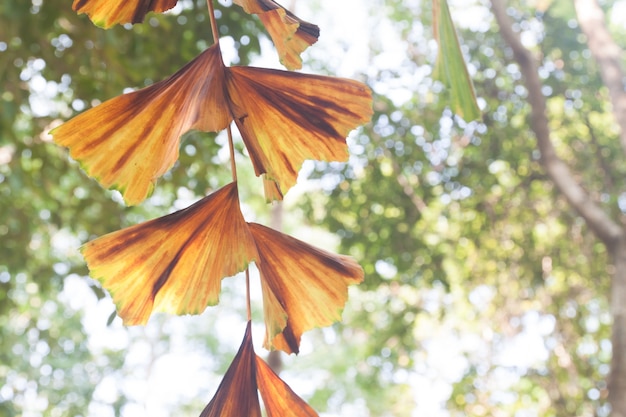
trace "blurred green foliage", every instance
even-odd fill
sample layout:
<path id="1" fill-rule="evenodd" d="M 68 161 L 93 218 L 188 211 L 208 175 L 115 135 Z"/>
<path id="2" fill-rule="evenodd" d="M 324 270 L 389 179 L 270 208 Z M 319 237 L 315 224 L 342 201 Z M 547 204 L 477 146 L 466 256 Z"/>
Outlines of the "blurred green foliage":
<path id="1" fill-rule="evenodd" d="M 430 375 L 426 363 L 437 353 L 428 348 L 443 328 L 457 345 L 449 349 L 466 356 L 465 372 L 448 380 L 454 385 L 446 405 L 452 415 L 540 415 L 545 416 L 608 415 L 606 380 L 610 362 L 610 265 L 605 248 L 559 194 L 543 172 L 529 122 L 530 111 L 519 71 L 487 8 L 476 3 L 459 12 L 461 44 L 467 57 L 484 118 L 478 122 L 465 121 L 445 108 L 449 104 L 435 94 L 439 88 L 423 65 L 432 54 L 428 44 L 412 40 L 429 31 L 427 11 L 404 2 L 389 2 L 390 17 L 404 33 L 404 46 L 412 59 L 394 73 L 378 72 L 368 80 L 373 86 L 384 80 L 413 76 L 413 98 L 397 103 L 388 96 L 378 95 L 372 124 L 353 138 L 351 165 L 318 164 L 316 175 L 324 191 L 308 196 L 302 208 L 313 223 L 326 225 L 341 236 L 340 251 L 354 255 L 363 263 L 367 279 L 353 298 L 355 311 L 350 312 L 341 345 L 363 333 L 359 367 L 351 372 L 373 415 L 411 415 L 410 411 L 379 410 L 376 405 L 379 390 L 394 384 L 402 403 L 420 401 L 420 392 L 402 393 L 398 383 L 407 368 L 419 376 Z M 624 165 L 609 100 L 569 2 L 555 1 L 543 12 L 523 2 L 514 2 L 509 10 L 517 29 L 542 59 L 540 70 L 549 107 L 551 130 L 559 153 L 590 192 L 619 222 L 624 218 Z M 624 41 L 624 28 L 616 27 L 615 38 Z M 468 20 L 461 17 L 468 10 L 479 14 Z M 347 380 L 334 382 L 333 387 L 346 386 Z M 334 375 L 351 374 L 345 368 Z"/>
<path id="2" fill-rule="evenodd" d="M 604 248 L 558 194 L 541 169 L 535 143 L 528 126 L 529 111 L 517 66 L 500 38 L 488 8 L 474 4 L 479 17 L 460 26 L 459 35 L 483 114 L 481 122 L 467 122 L 452 113 L 432 73 L 437 54 L 431 43 L 432 13 L 429 4 L 394 0 L 370 9 L 371 16 L 390 19 L 408 55 L 401 66 L 392 69 L 371 67 L 366 78 L 377 94 L 373 121 L 350 138 L 350 164 L 318 164 L 311 181 L 320 183 L 321 191 L 305 194 L 294 213 L 340 237 L 339 252 L 355 255 L 366 271 L 366 281 L 352 292 L 343 323 L 307 336 L 315 348 L 302 358 L 286 358 L 285 374 L 310 380 L 310 402 L 317 410 L 335 413 L 361 415 L 410 416 L 427 394 L 416 390 L 416 379 L 450 384 L 447 406 L 451 415 L 607 415 L 605 382 L 610 361 L 609 266 Z M 204 1 L 184 1 L 174 13 L 148 16 L 144 24 L 101 30 L 71 11 L 71 2 L 55 0 L 25 2 L 3 0 L 0 9 L 0 417 L 22 415 L 27 402 L 41 415 L 88 415 L 96 383 L 120 370 L 126 351 L 94 352 L 89 348 L 80 315 L 59 298 L 66 276 L 85 276 L 88 272 L 74 248 L 95 236 L 169 212 L 176 197 L 202 195 L 228 181 L 229 171 L 215 155 L 220 147 L 214 135 L 192 132 L 183 139 L 179 164 L 159 181 L 155 195 L 139 207 L 125 208 L 113 192 L 104 191 L 43 133 L 55 122 L 131 88 L 139 88 L 170 75 L 212 43 Z M 557 150 L 593 195 L 618 220 L 623 216 L 625 171 L 606 94 L 568 1 L 555 0 L 543 12 L 522 2 L 511 2 L 510 14 L 542 60 L 541 73 Z M 245 64 L 260 51 L 261 25 L 237 7 L 218 6 L 221 33 L 239 49 L 234 63 Z M 195 321 L 188 340 L 220 358 L 233 356 L 210 333 L 215 320 L 200 327 Z M 432 365 L 441 344 L 464 359 L 450 376 Z M 409 99 L 398 99 L 388 87 L 410 79 L 400 87 L 411 92 Z M 111 407 L 118 416 L 128 399 L 122 393 Z M 373 57 L 383 52 L 375 33 L 369 41 Z M 616 39 L 626 46 L 626 31 L 613 27 Z M 92 282 L 92 289 L 99 299 L 106 295 Z M 156 346 L 154 355 L 168 350 L 166 343 Z M 242 172 L 240 182 L 251 180 L 253 174 Z M 193 407 L 186 403 L 182 409 L 194 416 Z M 261 195 L 249 203 L 262 206 Z"/>

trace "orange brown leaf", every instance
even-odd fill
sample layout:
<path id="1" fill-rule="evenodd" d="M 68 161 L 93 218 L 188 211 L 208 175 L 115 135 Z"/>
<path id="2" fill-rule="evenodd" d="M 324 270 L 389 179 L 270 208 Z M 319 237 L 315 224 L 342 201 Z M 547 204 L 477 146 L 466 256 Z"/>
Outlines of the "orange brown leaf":
<path id="1" fill-rule="evenodd" d="M 144 200 L 152 191 L 156 180 L 171 168 L 178 157 L 180 136 L 189 130 L 216 131 L 224 129 L 231 120 L 224 90 L 224 66 L 218 46 L 214 46 L 205 51 L 171 77 L 143 89 L 113 98 L 77 116 L 50 132 L 58 144 L 69 148 L 71 157 L 79 161 L 88 175 L 95 178 L 105 187 L 119 189 L 128 205 L 135 205 Z"/>
<path id="2" fill-rule="evenodd" d="M 266 179 L 275 181 L 281 194 L 285 194 L 296 182 L 298 173 L 304 160 L 346 161 L 348 157 L 346 137 L 350 131 L 369 120 L 372 114 L 372 98 L 370 89 L 363 84 L 353 80 L 250 67 L 233 67 L 228 70 L 227 81 L 232 115 L 244 141 L 257 175 L 265 174 Z"/>
<path id="3" fill-rule="evenodd" d="M 171 77 L 141 90 L 114 98 L 73 118 L 51 132 L 57 143 L 70 149 L 70 155 L 81 163 L 87 174 L 97 179 L 104 187 L 119 189 L 128 205 L 138 204 L 151 193 L 157 179 L 171 168 L 177 159 L 181 135 L 191 129 L 215 132 L 226 127 L 231 120 L 235 120 L 252 161 L 256 173 L 277 184 L 267 188 L 267 199 L 280 199 L 296 181 L 298 172 L 304 160 L 346 161 L 348 156 L 346 137 L 351 130 L 368 121 L 372 113 L 371 91 L 364 84 L 352 80 L 249 67 L 225 68 L 217 43 Z"/>
<path id="4" fill-rule="evenodd" d="M 300 55 L 305 49 L 314 44 L 318 40 L 320 33 L 319 27 L 308 22 L 302 20 L 280 5 L 272 0 L 235 0 L 235 3 L 243 7 L 246 12 L 250 14 L 257 14 L 264 25 L 273 41 L 278 52 L 280 61 L 284 66 L 290 70 L 299 69 L 302 67 L 302 61 Z"/>
<path id="5" fill-rule="evenodd" d="M 255 355 L 256 365 L 256 377 L 259 391 L 263 400 L 268 417 L 316 417 L 319 415 L 287 385 L 284 381 L 277 376 L 269 366 L 257 355 Z"/>
<path id="6" fill-rule="evenodd" d="M 244 338 L 238 352 L 218 388 L 214 397 L 201 413 L 200 417 L 261 417 L 257 388 L 261 393 L 268 417 L 317 417 L 318 415 L 313 409 L 294 393 L 292 389 L 274 373 L 271 369 L 254 351 L 251 333 L 251 322 L 248 321 Z"/>
<path id="7" fill-rule="evenodd" d="M 87 14 L 96 25 L 101 27 L 108 28 L 116 24 L 131 23 L 138 23 L 142 22 L 148 12 L 162 13 L 176 6 L 177 0 L 78 0 L 74 0 L 72 7 L 79 14 L 83 13 Z"/>
<path id="8" fill-rule="evenodd" d="M 92 276 L 100 281 L 111 294 L 118 308 L 118 313 L 127 325 L 145 324 L 153 310 L 178 314 L 200 314 L 207 305 L 215 305 L 218 300 L 222 278 L 231 276 L 245 269 L 249 262 L 258 258 L 254 241 L 240 211 L 236 182 L 232 183 L 187 208 L 166 216 L 111 233 L 87 243 L 82 250 Z"/>
<path id="9" fill-rule="evenodd" d="M 252 341 L 251 330 L 251 323 L 249 320 L 241 346 L 218 388 L 216 394 L 202 412 L 199 417 L 261 417 L 260 405 L 257 391 L 256 370 L 255 356 Z"/>
<path id="10" fill-rule="evenodd" d="M 327 326 L 341 319 L 341 313 L 348 297 L 348 285 L 360 283 L 363 279 L 363 270 L 353 258 L 328 252 L 314 247 L 287 235 L 258 224 L 250 223 L 249 227 L 256 243 L 259 257 L 257 264 L 261 277 L 266 327 L 265 347 L 269 348 L 273 347 L 289 353 L 298 352 L 301 334 L 315 327 Z"/>

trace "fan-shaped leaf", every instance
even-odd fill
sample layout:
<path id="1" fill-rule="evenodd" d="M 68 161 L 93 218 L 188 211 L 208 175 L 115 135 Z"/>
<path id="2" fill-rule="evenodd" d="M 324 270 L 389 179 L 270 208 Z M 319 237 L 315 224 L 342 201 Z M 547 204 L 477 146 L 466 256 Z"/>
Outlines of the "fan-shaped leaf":
<path id="1" fill-rule="evenodd" d="M 250 223 L 249 227 L 255 240 L 259 256 L 258 266 L 261 276 L 266 327 L 266 335 L 265 346 L 278 348 L 288 353 L 298 352 L 300 339 L 302 333 L 315 327 L 327 326 L 341 319 L 341 313 L 348 296 L 347 286 L 363 281 L 363 269 L 350 257 L 331 253 L 314 247 L 294 238 L 258 224 Z"/>
<path id="2" fill-rule="evenodd" d="M 207 305 L 217 304 L 222 278 L 231 276 L 245 269 L 249 262 L 258 258 L 254 242 L 240 211 L 236 184 L 232 183 L 187 208 L 169 215 L 105 235 L 86 244 L 82 251 L 93 277 L 100 280 L 102 284 L 111 294 L 118 308 L 118 313 L 127 325 L 145 324 L 153 310 L 179 314 L 192 314 L 201 313 Z"/>
<path id="3" fill-rule="evenodd" d="M 144 200 L 152 191 L 156 180 L 173 166 L 178 157 L 180 136 L 189 130 L 218 131 L 224 129 L 231 120 L 224 92 L 224 67 L 218 47 L 212 47 L 201 54 L 171 77 L 143 89 L 113 98 L 79 115 L 51 131 L 55 142 L 70 149 L 70 155 L 81 163 L 88 175 L 97 179 L 104 187 L 119 189 L 128 205 L 135 205 Z"/>
<path id="4" fill-rule="evenodd" d="M 148 12 L 162 13 L 176 6 L 177 0 L 74 0 L 72 8 L 78 13 L 86 13 L 95 24 L 104 28 L 108 28 L 116 24 L 131 23 L 138 23 L 142 22 Z"/>
<path id="5" fill-rule="evenodd" d="M 214 131 L 223 129 L 234 118 L 248 150 L 257 175 L 266 174 L 266 179 L 276 182 L 274 189 L 268 187 L 267 199 L 280 199 L 296 181 L 298 172 L 304 160 L 346 161 L 348 156 L 346 137 L 351 130 L 368 121 L 372 113 L 371 91 L 364 84 L 352 80 L 249 67 L 225 68 L 217 43 L 204 52 L 170 78 L 138 91 L 119 96 L 81 114 L 51 131 L 55 142 L 70 149 L 70 155 L 81 163 L 87 174 L 97 179 L 104 187 L 119 189 L 128 205 L 138 204 L 150 194 L 157 179 L 171 168 L 177 159 L 181 135 L 191 129 Z"/>
<path id="6" fill-rule="evenodd" d="M 287 385 L 283 380 L 279 378 L 265 362 L 257 355 L 255 355 L 256 365 L 256 375 L 258 387 L 262 397 L 268 417 L 316 417 L 319 415 Z"/>
<path id="7" fill-rule="evenodd" d="M 317 42 L 320 32 L 319 27 L 315 25 L 302 20 L 283 7 L 272 0 L 235 0 L 235 3 L 243 7 L 246 12 L 252 14 L 257 14 L 263 23 L 274 43 L 279 55 L 280 62 L 287 68 L 291 70 L 302 68 L 302 61 L 300 55 L 307 47 Z"/>
<path id="8" fill-rule="evenodd" d="M 283 196 L 296 182 L 298 172 L 305 160 L 346 161 L 348 157 L 346 137 L 350 131 L 369 120 L 372 114 L 372 102 L 371 91 L 363 84 L 353 80 L 250 67 L 233 67 L 228 70 L 228 88 L 233 116 L 247 148 L 257 175 L 266 174 L 266 179 L 275 181 Z"/>
<path id="9" fill-rule="evenodd" d="M 244 338 L 238 352 L 233 360 L 217 390 L 216 394 L 202 412 L 199 417 L 261 417 L 261 412 L 257 389 L 257 385 L 255 355 L 252 342 L 251 331 L 251 323 L 248 322 Z"/>
<path id="10" fill-rule="evenodd" d="M 251 322 L 248 321 L 244 337 L 238 352 L 218 388 L 216 394 L 200 415 L 200 417 L 261 417 L 257 388 L 261 393 L 268 417 L 317 417 L 318 415 L 313 409 L 294 393 L 288 385 L 278 377 L 262 359 L 254 353 L 251 332 Z"/>

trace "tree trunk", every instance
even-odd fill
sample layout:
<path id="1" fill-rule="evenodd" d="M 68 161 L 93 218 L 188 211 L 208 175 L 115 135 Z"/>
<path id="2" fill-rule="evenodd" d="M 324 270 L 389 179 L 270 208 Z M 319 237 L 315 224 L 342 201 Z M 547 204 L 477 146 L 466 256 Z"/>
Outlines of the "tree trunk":
<path id="1" fill-rule="evenodd" d="M 626 417 L 626 239 L 621 239 L 611 248 L 614 270 L 611 285 L 611 310 L 613 319 L 612 336 L 612 352 L 611 371 L 608 388 L 609 388 L 609 401 L 612 407 L 612 417 Z"/>
<path id="2" fill-rule="evenodd" d="M 588 45 L 597 63 L 603 81 L 609 92 L 615 118 L 620 128 L 620 140 L 626 154 L 626 91 L 624 87 L 624 73 L 621 63 L 623 59 L 623 52 L 613 39 L 606 25 L 604 13 L 597 0 L 575 0 L 575 6 L 579 23 L 587 38 Z M 609 401 L 612 407 L 612 417 L 626 417 L 626 238 L 623 229 L 620 238 L 613 242 L 605 242 L 611 254 L 614 268 L 611 284 L 611 311 L 613 319 L 612 336 L 612 353 L 611 372 L 608 386 L 609 390 Z"/>

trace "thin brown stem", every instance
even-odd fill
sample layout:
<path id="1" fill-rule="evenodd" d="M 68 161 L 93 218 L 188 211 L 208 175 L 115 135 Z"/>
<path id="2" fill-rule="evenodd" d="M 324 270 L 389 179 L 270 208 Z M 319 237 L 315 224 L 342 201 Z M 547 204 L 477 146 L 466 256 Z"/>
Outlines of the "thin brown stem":
<path id="1" fill-rule="evenodd" d="M 207 0 L 207 4 L 208 8 L 210 21 L 212 30 L 212 34 L 214 39 L 214 43 L 218 43 L 219 39 L 219 36 L 217 24 L 215 17 L 215 13 L 214 9 L 213 2 L 212 0 Z"/>
<path id="2" fill-rule="evenodd" d="M 284 207 L 281 201 L 277 201 L 277 203 L 272 205 L 271 210 L 270 227 L 277 231 L 281 231 L 283 222 Z M 282 371 L 283 362 L 280 350 L 270 350 L 270 351 L 266 359 L 266 361 L 272 370 L 278 375 Z"/>
<path id="3" fill-rule="evenodd" d="M 237 176 L 235 158 L 234 147 L 231 128 L 229 124 L 226 130 L 227 130 L 228 138 L 229 149 L 231 165 L 231 172 L 232 174 L 233 182 L 237 182 Z"/>
<path id="4" fill-rule="evenodd" d="M 250 289 L 250 285 L 249 268 L 247 268 L 246 271 L 246 303 L 247 317 L 247 321 L 251 321 L 251 304 Z"/>

